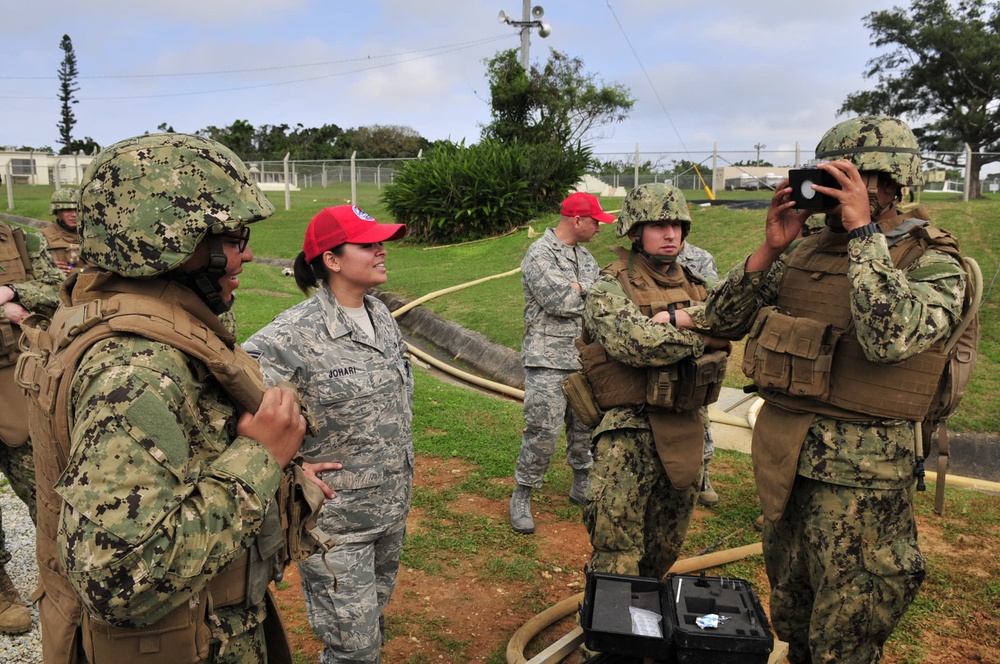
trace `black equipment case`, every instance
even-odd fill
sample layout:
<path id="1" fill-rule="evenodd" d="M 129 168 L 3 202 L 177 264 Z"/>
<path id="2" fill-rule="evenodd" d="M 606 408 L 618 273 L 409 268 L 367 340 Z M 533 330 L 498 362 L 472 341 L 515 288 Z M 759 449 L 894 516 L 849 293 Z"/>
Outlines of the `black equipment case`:
<path id="1" fill-rule="evenodd" d="M 740 579 L 699 575 L 668 575 L 663 582 L 650 578 L 598 573 L 589 573 L 579 620 L 588 649 L 608 655 L 604 659 L 617 662 L 628 662 L 630 658 L 647 658 L 672 664 L 767 664 L 774 641 L 767 617 L 749 583 Z M 646 609 L 662 616 L 660 638 L 633 634 L 630 607 Z M 717 627 L 700 627 L 698 620 L 710 620 L 713 615 L 718 617 Z"/>

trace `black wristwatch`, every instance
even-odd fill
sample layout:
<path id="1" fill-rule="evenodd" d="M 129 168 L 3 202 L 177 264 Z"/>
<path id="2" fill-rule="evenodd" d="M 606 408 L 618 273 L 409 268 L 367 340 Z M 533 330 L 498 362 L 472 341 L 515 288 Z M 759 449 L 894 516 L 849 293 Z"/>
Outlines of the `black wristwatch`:
<path id="1" fill-rule="evenodd" d="M 670 325 L 676 327 L 677 325 L 676 318 L 676 314 L 674 309 L 669 309 L 668 311 L 669 317 L 669 321 Z"/>
<path id="2" fill-rule="evenodd" d="M 17 302 L 19 297 L 16 289 L 13 284 L 5 284 L 10 289 L 12 293 L 12 298 L 8 301 L 13 302 Z"/>
<path id="3" fill-rule="evenodd" d="M 882 229 L 874 222 L 870 222 L 869 224 L 853 229 L 848 234 L 848 240 L 867 237 L 877 234 L 883 233 Z"/>

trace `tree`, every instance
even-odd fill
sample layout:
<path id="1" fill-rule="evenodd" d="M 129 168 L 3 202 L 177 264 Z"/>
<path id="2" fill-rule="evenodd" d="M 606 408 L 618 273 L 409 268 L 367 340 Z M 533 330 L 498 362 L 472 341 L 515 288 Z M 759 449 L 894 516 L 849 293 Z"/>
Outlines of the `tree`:
<path id="1" fill-rule="evenodd" d="M 371 125 L 348 130 L 343 135 L 344 147 L 348 157 L 352 151 L 357 151 L 357 158 L 383 158 L 416 157 L 420 152 L 430 146 L 430 142 L 411 127 L 398 125 Z"/>
<path id="2" fill-rule="evenodd" d="M 71 39 L 68 35 L 63 35 L 60 46 L 64 53 L 58 74 L 60 83 L 58 98 L 61 103 L 61 119 L 57 126 L 60 136 L 60 141 L 63 146 L 59 154 L 69 154 L 73 152 L 73 143 L 72 134 L 76 121 L 71 105 L 79 102 L 74 98 L 74 94 L 79 88 L 75 85 L 78 74 L 76 58 Z"/>
<path id="3" fill-rule="evenodd" d="M 850 94 L 838 112 L 875 113 L 915 119 L 931 118 L 930 122 L 914 130 L 923 149 L 935 153 L 941 162 L 956 166 L 959 159 L 941 153 L 961 149 L 967 143 L 973 152 L 968 171 L 971 181 L 970 196 L 981 197 L 978 174 L 983 165 L 1000 160 L 1000 152 L 1000 3 L 981 0 L 913 0 L 911 7 L 872 12 L 863 19 L 872 34 L 872 45 L 894 49 L 870 60 L 864 77 L 878 79 L 875 89 Z"/>
<path id="4" fill-rule="evenodd" d="M 491 98 L 491 122 L 483 128 L 483 138 L 496 140 L 511 147 L 526 146 L 528 163 L 525 173 L 533 174 L 528 188 L 540 211 L 556 208 L 568 190 L 579 180 L 591 158 L 590 149 L 582 145 L 595 129 L 624 120 L 634 103 L 626 87 L 619 85 L 605 85 L 595 75 L 583 72 L 583 61 L 553 50 L 545 66 L 540 69 L 532 64 L 528 72 L 521 66 L 516 49 L 508 49 L 486 61 Z"/>
<path id="5" fill-rule="evenodd" d="M 85 136 L 83 140 L 74 139 L 70 144 L 68 152 L 63 152 L 63 154 L 72 154 L 82 152 L 89 155 L 95 155 L 101 150 L 101 146 L 95 140 L 88 136 Z"/>
<path id="6" fill-rule="evenodd" d="M 592 131 L 625 120 L 635 101 L 627 88 L 619 84 L 605 85 L 595 74 L 585 73 L 581 58 L 573 58 L 553 49 L 545 66 L 540 69 L 533 65 L 527 73 L 521 66 L 517 49 L 508 49 L 485 61 L 490 86 L 492 122 L 483 129 L 483 135 L 505 140 L 515 137 L 523 141 L 554 140 L 568 147 L 589 138 Z"/>

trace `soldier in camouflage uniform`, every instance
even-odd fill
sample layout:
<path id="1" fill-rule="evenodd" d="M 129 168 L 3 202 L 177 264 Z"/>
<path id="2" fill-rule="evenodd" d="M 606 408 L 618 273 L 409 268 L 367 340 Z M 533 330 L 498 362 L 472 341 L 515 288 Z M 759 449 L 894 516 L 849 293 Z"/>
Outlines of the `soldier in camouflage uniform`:
<path id="1" fill-rule="evenodd" d="M 509 511 L 512 528 L 518 533 L 529 534 L 535 530 L 530 501 L 532 490 L 541 487 L 561 432 L 565 424 L 567 443 L 567 460 L 575 476 L 569 496 L 571 502 L 583 506 L 591 464 L 591 429 L 582 423 L 567 403 L 560 386 L 567 375 L 581 369 L 575 342 L 582 332 L 582 315 L 586 294 L 598 275 L 599 267 L 590 253 L 581 244 L 590 241 L 598 231 L 600 223 L 612 223 L 615 217 L 602 211 L 597 197 L 583 192 L 576 192 L 567 197 L 562 204 L 559 224 L 554 228 L 547 228 L 542 236 L 530 246 L 521 264 L 525 306 L 524 312 L 525 328 L 522 344 L 522 359 L 525 370 L 524 411 L 525 426 L 515 472 L 516 486 L 510 502 Z"/>
<path id="2" fill-rule="evenodd" d="M 841 203 L 826 213 L 824 230 L 793 244 L 810 212 L 796 209 L 787 180 L 777 187 L 766 219 L 766 241 L 714 289 L 707 304 L 707 320 L 728 335 L 749 334 L 744 370 L 760 388 L 765 402 L 758 416 L 752 444 L 757 484 L 766 519 L 763 537 L 765 560 L 771 586 L 770 608 L 775 632 L 790 644 L 789 661 L 795 664 L 826 662 L 867 664 L 881 659 L 883 645 L 915 596 L 925 574 L 925 561 L 918 547 L 912 500 L 915 468 L 915 424 L 930 405 L 943 364 L 941 346 L 961 316 L 966 274 L 955 256 L 955 243 L 947 234 L 928 225 L 924 213 L 900 214 L 895 207 L 902 186 L 920 185 L 920 150 L 914 135 L 903 122 L 889 117 L 865 116 L 840 123 L 826 133 L 816 148 L 816 158 L 833 160 L 817 166 L 833 176 L 841 188 L 814 187 Z"/>
<path id="3" fill-rule="evenodd" d="M 77 222 L 79 190 L 65 187 L 55 191 L 51 198 L 50 209 L 55 218 L 55 222 L 45 225 L 41 231 L 48 241 L 50 252 L 58 268 L 68 275 L 81 271 L 85 267 L 81 264 L 79 255 L 80 243 L 77 231 Z"/>
<path id="4" fill-rule="evenodd" d="M 707 288 L 711 288 L 719 278 L 715 260 L 711 253 L 690 243 L 685 239 L 676 260 L 691 272 L 694 278 L 700 278 Z M 705 434 L 704 452 L 703 461 L 704 469 L 698 497 L 698 503 L 707 506 L 715 506 L 718 502 L 720 497 L 710 481 L 709 466 L 711 461 L 714 457 L 714 440 L 711 431 L 707 408 L 702 412 Z"/>
<path id="5" fill-rule="evenodd" d="M 27 419 L 24 414 L 25 398 L 15 382 L 15 363 L 19 355 L 18 346 L 21 333 L 20 323 L 31 313 L 50 315 L 58 304 L 58 290 L 63 275 L 53 264 L 44 238 L 37 234 L 25 232 L 0 221 L 0 305 L 0 403 L 4 404 L 0 412 L 0 469 L 17 495 L 28 507 L 32 521 L 36 519 L 35 476 L 32 445 L 29 438 Z M 0 517 L 0 632 L 15 633 L 26 631 L 32 626 L 30 613 L 3 568 L 12 557 L 6 548 L 2 522 Z"/>
<path id="6" fill-rule="evenodd" d="M 385 305 L 366 291 L 387 281 L 384 242 L 402 237 L 407 230 L 403 224 L 380 224 L 355 206 L 346 205 L 323 209 L 311 220 L 293 270 L 298 287 L 311 297 L 281 314 L 250 338 L 244 346 L 259 360 L 268 382 L 289 381 L 297 387 L 317 419 L 318 435 L 308 438 L 302 450 L 307 460 L 342 462 L 343 470 L 323 478 L 336 493 L 322 506 L 319 526 L 337 541 L 333 550 L 298 563 L 311 627 L 326 645 L 319 660 L 323 663 L 378 663 L 384 635 L 384 612 L 395 586 L 412 490 L 414 453 L 412 443 L 412 371 L 400 330 Z"/>
<path id="7" fill-rule="evenodd" d="M 248 225 L 274 213 L 244 165 L 228 148 L 206 138 L 177 134 L 155 134 L 122 141 L 105 149 L 88 168 L 82 186 L 80 222 L 83 258 L 92 268 L 67 281 L 51 325 L 25 331 L 36 340 L 17 367 L 28 392 L 38 480 L 39 609 L 45 662 L 245 662 L 291 661 L 273 603 L 264 597 L 281 544 L 281 515 L 269 508 L 284 471 L 301 445 L 306 426 L 295 391 L 264 387 L 257 364 L 241 350 L 216 316 L 231 307 L 243 264 L 251 259 Z M 178 343 L 157 340 L 161 332 Z"/>
<path id="8" fill-rule="evenodd" d="M 664 575 L 675 561 L 685 537 L 698 492 L 704 444 L 704 426 L 700 413 L 705 399 L 678 399 L 681 388 L 677 372 L 682 364 L 707 355 L 723 373 L 729 342 L 710 335 L 700 323 L 705 290 L 676 259 L 692 221 L 682 192 L 666 184 L 648 184 L 632 189 L 624 200 L 617 227 L 617 236 L 630 238 L 632 249 L 616 248 L 619 259 L 603 269 L 587 297 L 584 312 L 585 332 L 581 360 L 596 401 L 606 411 L 594 434 L 594 462 L 584 519 L 594 549 L 586 569 L 590 571 L 657 577 Z"/>

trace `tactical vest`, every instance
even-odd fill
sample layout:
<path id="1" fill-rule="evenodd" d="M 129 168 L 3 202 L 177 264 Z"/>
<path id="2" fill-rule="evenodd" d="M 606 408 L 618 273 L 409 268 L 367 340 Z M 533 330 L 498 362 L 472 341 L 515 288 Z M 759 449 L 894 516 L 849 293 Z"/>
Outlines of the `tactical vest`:
<path id="1" fill-rule="evenodd" d="M 755 381 L 764 399 L 792 411 L 809 412 L 845 420 L 863 421 L 875 418 L 920 421 L 928 413 L 947 359 L 943 339 L 929 349 L 896 365 L 877 364 L 867 359 L 856 334 L 851 311 L 847 235 L 826 229 L 803 240 L 784 260 L 787 266 L 780 285 L 777 306 L 761 309 L 751 327 L 744 357 L 743 372 Z M 889 249 L 894 266 L 904 270 L 930 246 L 957 256 L 957 244 L 953 237 L 938 228 L 916 228 Z M 879 224 L 886 230 L 896 227 L 910 215 L 899 215 Z"/>
<path id="2" fill-rule="evenodd" d="M 0 221 L 0 286 L 22 283 L 33 278 L 32 268 L 27 248 L 25 232 L 19 228 L 11 227 Z M 20 330 L 2 315 L 2 309 L 0 309 L 0 368 L 11 366 L 16 362 L 18 354 L 18 340 L 20 336 Z"/>
<path id="3" fill-rule="evenodd" d="M 609 356 L 598 342 L 591 341 L 585 329 L 583 337 L 577 341 L 582 367 L 598 406 L 604 410 L 615 407 L 648 405 L 668 409 L 674 409 L 680 386 L 681 376 L 679 368 L 676 364 L 669 367 L 652 369 L 632 367 Z M 681 309 L 704 301 L 707 295 L 704 286 L 688 280 L 680 264 L 674 263 L 665 275 L 654 273 L 642 259 L 636 260 L 636 254 L 622 248 L 616 248 L 619 259 L 602 270 L 602 274 L 613 276 L 621 285 L 627 297 L 649 318 L 662 311 Z M 690 404 L 681 404 L 689 406 L 679 410 L 690 410 Z"/>
<path id="4" fill-rule="evenodd" d="M 0 220 L 0 286 L 4 285 L 21 283 L 33 278 L 33 274 L 30 259 L 28 254 L 25 234 L 22 229 L 9 226 Z"/>
<path id="5" fill-rule="evenodd" d="M 621 406 L 641 406 L 648 419 L 657 454 L 672 485 L 680 491 L 697 483 L 702 467 L 704 429 L 699 408 L 717 400 L 725 373 L 726 354 L 721 351 L 704 353 L 700 358 L 688 358 L 667 367 L 639 368 L 629 366 L 609 356 L 598 342 L 591 342 L 585 329 L 583 339 L 578 340 L 583 371 L 599 406 L 606 409 Z M 616 248 L 619 258 L 601 272 L 616 278 L 629 300 L 636 304 L 644 315 L 651 317 L 660 312 L 684 308 L 705 300 L 707 293 L 703 285 L 689 280 L 681 265 L 675 262 L 664 275 L 650 267 L 644 258 L 623 248 Z"/>
<path id="6" fill-rule="evenodd" d="M 51 255 L 55 261 L 66 263 L 72 266 L 71 274 L 82 271 L 84 267 L 81 262 L 79 237 L 75 231 L 70 231 L 64 227 L 57 221 L 46 225 L 40 231 L 47 239 Z"/>
<path id="7" fill-rule="evenodd" d="M 113 336 L 138 335 L 176 347 L 192 358 L 202 381 L 213 376 L 241 409 L 256 413 L 265 390 L 259 367 L 193 293 L 166 280 L 124 280 L 107 272 L 91 271 L 67 280 L 61 294 L 64 301 L 46 330 L 39 315 L 25 322 L 25 336 L 29 341 L 17 366 L 17 380 L 29 395 L 29 423 L 35 451 L 38 508 L 36 553 L 39 570 L 39 587 L 34 599 L 46 598 L 39 604 L 44 662 L 76 662 L 77 628 L 81 629 L 84 649 L 92 663 L 127 661 L 142 664 L 203 661 L 208 657 L 212 631 L 207 621 L 213 608 L 261 603 L 272 576 L 275 556 L 284 545 L 281 516 L 273 500 L 253 547 L 217 575 L 195 601 L 183 606 L 147 628 L 128 629 L 113 626 L 85 613 L 61 565 L 57 542 L 61 500 L 54 487 L 66 467 L 71 448 L 69 406 L 71 383 L 81 357 L 94 343 Z"/>
<path id="8" fill-rule="evenodd" d="M 0 403 L 4 404 L 4 412 L 0 414 L 0 444 L 18 448 L 28 441 L 28 430 L 22 414 L 13 404 L 23 399 L 13 380 L 14 365 L 19 355 L 19 342 L 21 335 L 21 327 L 8 320 L 0 306 Z M 0 286 L 20 284 L 35 278 L 29 253 L 29 242 L 38 242 L 37 236 L 26 234 L 22 229 L 8 225 L 0 220 Z"/>

